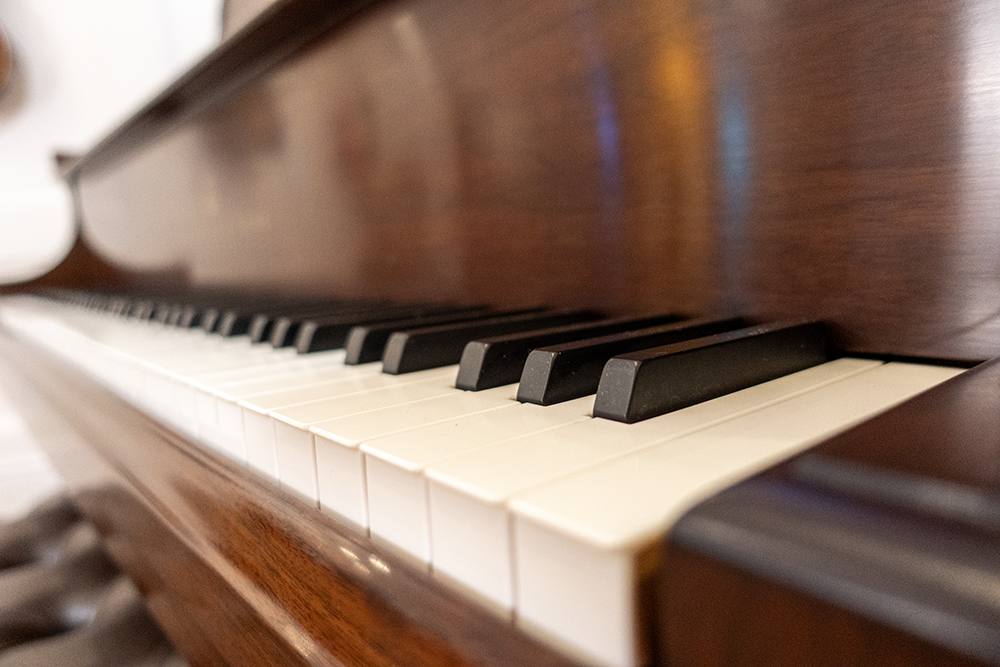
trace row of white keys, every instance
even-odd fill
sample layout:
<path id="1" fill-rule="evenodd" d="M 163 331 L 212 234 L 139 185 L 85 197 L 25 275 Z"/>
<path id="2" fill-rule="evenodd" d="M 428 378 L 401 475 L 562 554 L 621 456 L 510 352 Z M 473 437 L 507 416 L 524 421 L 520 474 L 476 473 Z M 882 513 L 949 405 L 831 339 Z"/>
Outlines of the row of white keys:
<path id="1" fill-rule="evenodd" d="M 514 609 L 514 564 L 506 501 L 514 493 L 672 437 L 677 437 L 762 407 L 817 386 L 876 367 L 880 361 L 842 359 L 672 413 L 630 425 L 603 419 L 593 419 L 435 460 L 426 464 L 433 573 L 470 591 L 508 614 Z"/>
<path id="2" fill-rule="evenodd" d="M 344 354 L 341 350 L 318 353 L 306 360 L 296 356 L 277 356 L 278 351 L 270 350 L 275 356 L 268 362 L 252 365 L 240 363 L 225 369 L 217 368 L 178 377 L 176 390 L 181 402 L 186 402 L 196 411 L 200 438 L 215 444 L 237 443 L 239 451 L 246 448 L 242 441 L 242 425 L 237 412 L 236 429 L 232 425 L 232 409 L 227 413 L 220 413 L 220 398 L 235 407 L 234 393 L 239 393 L 242 386 L 253 386 L 268 383 L 275 387 L 318 384 L 332 377 L 339 377 L 348 372 L 343 364 Z M 230 420 L 224 425 L 223 418 Z"/>
<path id="3" fill-rule="evenodd" d="M 632 425 L 590 418 L 593 396 L 546 408 L 514 402 L 516 385 L 471 394 L 453 389 L 455 367 L 396 377 L 378 374 L 378 365 L 290 371 L 261 379 L 250 371 L 213 369 L 186 379 L 188 388 L 215 401 L 220 427 L 241 425 L 248 459 L 298 495 L 370 531 L 373 538 L 431 566 L 435 575 L 469 592 L 537 634 L 594 664 L 630 665 L 635 663 L 633 568 L 636 551 L 660 533 L 689 505 L 726 485 L 958 372 L 954 369 L 843 359 L 676 412 Z"/>
<path id="4" fill-rule="evenodd" d="M 636 644 L 635 559 L 640 549 L 662 536 L 684 511 L 728 486 L 960 373 L 960 369 L 890 362 L 682 437 L 664 442 L 561 479 L 513 492 L 507 502 L 513 517 L 513 544 L 517 566 L 516 593 L 518 625 L 582 655 L 595 664 L 628 667 L 637 663 Z"/>
<path id="5" fill-rule="evenodd" d="M 503 405 L 461 415 L 457 410 L 448 418 L 418 427 L 417 422 L 427 420 L 426 408 L 436 416 L 478 394 L 466 393 L 431 400 L 439 406 L 411 406 L 420 410 L 401 412 L 383 424 L 379 413 L 369 413 L 314 427 L 317 440 L 317 457 L 321 462 L 321 474 L 328 474 L 332 461 L 345 457 L 349 462 L 340 471 L 361 469 L 366 498 L 370 532 L 373 539 L 401 551 L 428 568 L 433 559 L 427 485 L 424 469 L 431 462 L 505 441 L 591 419 L 593 397 L 586 397 L 547 407 L 515 402 L 516 386 L 488 390 L 503 400 Z"/>
<path id="6" fill-rule="evenodd" d="M 366 412 L 323 421 L 311 425 L 310 430 L 313 435 L 321 506 L 328 511 L 345 517 L 360 527 L 369 527 L 369 501 L 371 494 L 366 473 L 365 456 L 359 446 L 393 434 L 419 433 L 423 427 L 454 423 L 502 411 L 506 417 L 517 419 L 516 386 L 511 385 L 478 392 L 466 392 L 452 388 L 446 393 L 399 405 L 390 405 Z M 545 425 L 550 426 L 585 417 L 591 406 L 578 403 L 571 406 L 548 411 Z M 418 524 L 411 527 L 414 531 L 421 530 L 413 549 L 408 548 L 411 543 L 397 544 L 405 552 L 426 563 L 429 559 L 425 530 Z M 479 442 L 494 434 L 480 432 L 480 439 L 467 439 L 460 445 L 466 448 L 478 446 Z M 454 372 L 449 379 L 453 384 Z M 388 535 L 397 534 L 389 530 Z"/>
<path id="7" fill-rule="evenodd" d="M 275 419 L 271 415 L 285 409 L 302 406 L 304 411 L 320 409 L 335 396 L 345 409 L 365 410 L 377 407 L 376 399 L 380 390 L 424 384 L 429 380 L 434 380 L 436 385 L 446 385 L 453 373 L 451 369 L 435 369 L 402 377 L 381 374 L 381 364 L 368 364 L 361 366 L 341 366 L 335 378 L 331 372 L 323 382 L 266 390 L 265 383 L 247 385 L 250 395 L 244 392 L 218 397 L 220 414 L 230 424 L 229 428 L 245 442 L 248 454 L 248 463 L 256 469 L 278 479 L 278 460 Z M 397 400 L 405 401 L 419 397 L 421 387 L 410 390 L 404 389 Z M 297 483 L 293 474 L 285 471 L 286 484 L 293 485 Z M 295 452 L 288 452 L 282 456 L 289 461 L 296 461 Z M 308 498 L 314 498 L 308 490 L 302 494 Z M 389 400 L 390 394 L 383 394 L 381 400 Z M 304 424 L 299 430 L 306 432 Z"/>
<path id="8" fill-rule="evenodd" d="M 268 451 L 274 446 L 281 486 L 320 507 L 314 435 L 309 429 L 314 424 L 336 418 L 363 413 L 389 406 L 403 405 L 455 392 L 454 383 L 456 368 L 452 366 L 397 376 L 378 374 L 349 383 L 339 389 L 325 388 L 321 391 L 288 392 L 284 397 L 272 396 L 241 400 L 240 404 L 243 408 L 248 441 L 254 439 L 264 441 L 273 434 L 273 445 L 267 442 Z M 296 402 L 268 409 L 268 404 L 283 403 L 293 397 Z M 266 418 L 263 425 L 251 416 L 266 412 Z"/>
<path id="9" fill-rule="evenodd" d="M 231 395 L 245 385 L 268 383 L 272 386 L 296 386 L 302 384 L 316 384 L 333 374 L 339 373 L 343 366 L 344 353 L 340 350 L 311 354 L 309 358 L 282 356 L 265 365 L 240 366 L 224 370 L 217 369 L 192 375 L 175 378 L 175 391 L 179 414 L 194 417 L 193 432 L 201 439 L 212 442 L 225 449 L 235 452 L 245 452 L 241 421 L 233 427 L 231 413 L 220 410 L 220 397 L 231 399 Z M 245 453 L 239 457 L 246 459 Z"/>

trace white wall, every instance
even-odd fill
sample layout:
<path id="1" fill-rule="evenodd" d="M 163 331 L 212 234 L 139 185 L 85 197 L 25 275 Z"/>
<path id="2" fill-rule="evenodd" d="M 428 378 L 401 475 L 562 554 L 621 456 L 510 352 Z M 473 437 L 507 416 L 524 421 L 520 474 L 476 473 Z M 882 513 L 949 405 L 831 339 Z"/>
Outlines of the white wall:
<path id="1" fill-rule="evenodd" d="M 83 152 L 218 42 L 222 0 L 0 0 L 0 21 L 14 49 L 15 74 L 5 90 L 0 93 L 0 282 L 23 281 L 44 272 L 60 261 L 74 239 L 68 193 L 55 174 L 53 152 Z"/>

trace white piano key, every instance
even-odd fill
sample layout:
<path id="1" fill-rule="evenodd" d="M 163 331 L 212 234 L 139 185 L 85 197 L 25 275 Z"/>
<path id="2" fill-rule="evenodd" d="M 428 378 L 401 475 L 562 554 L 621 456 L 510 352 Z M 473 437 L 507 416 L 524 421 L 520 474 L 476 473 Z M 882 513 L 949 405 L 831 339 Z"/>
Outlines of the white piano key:
<path id="1" fill-rule="evenodd" d="M 454 392 L 454 367 L 409 374 L 403 377 L 378 375 L 365 378 L 356 378 L 356 382 L 348 383 L 350 390 L 366 386 L 370 389 L 341 394 L 328 390 L 325 398 L 270 411 L 269 415 L 274 421 L 274 435 L 279 485 L 318 506 L 317 476 L 314 437 L 308 429 L 314 423 L 328 419 L 366 412 L 384 406 L 398 405 L 422 399 Z M 241 406 L 250 407 L 249 402 L 241 401 Z M 267 437 L 268 433 L 261 433 L 261 437 Z"/>
<path id="2" fill-rule="evenodd" d="M 321 395 L 325 397 L 341 392 L 351 393 L 346 383 L 364 378 L 380 378 L 380 367 L 377 363 L 360 366 L 345 366 L 343 362 L 344 354 L 341 349 L 335 357 L 323 360 L 317 368 L 299 370 L 289 373 L 280 373 L 267 379 L 260 379 L 247 383 L 226 384 L 220 387 L 214 388 L 199 382 L 195 390 L 215 401 L 218 424 L 218 438 L 225 448 L 243 453 L 244 457 L 248 456 L 247 434 L 243 415 L 244 409 L 238 401 L 245 400 L 260 408 L 262 403 L 269 405 L 276 401 L 280 408 L 295 403 L 297 397 L 303 394 L 311 398 Z M 260 401 L 252 400 L 259 395 Z M 377 384 L 383 380 L 374 380 Z"/>
<path id="3" fill-rule="evenodd" d="M 257 393 L 250 396 L 238 397 L 238 403 L 243 407 L 264 413 L 279 412 L 287 414 L 290 420 L 305 423 L 320 421 L 334 409 L 334 416 L 341 416 L 335 410 L 340 396 L 433 382 L 436 390 L 444 391 L 454 387 L 455 367 L 435 369 L 399 376 L 383 374 L 380 365 L 367 364 L 362 366 L 343 366 L 331 372 L 331 376 L 323 381 Z M 405 400 L 416 400 L 425 394 L 407 395 Z"/>
<path id="4" fill-rule="evenodd" d="M 508 523 L 496 517 L 506 514 L 502 505 L 511 494 L 669 438 L 676 438 L 846 376 L 877 367 L 880 362 L 854 359 L 841 359 L 685 409 L 631 425 L 608 420 L 594 419 L 435 461 L 426 468 L 429 485 L 432 566 L 434 574 L 458 583 L 509 612 L 515 602 L 511 581 L 511 547 Z M 473 535 L 462 527 L 470 522 L 478 527 Z"/>
<path id="5" fill-rule="evenodd" d="M 434 369 L 404 376 L 393 376 L 382 374 L 378 365 L 341 366 L 340 379 L 254 395 L 238 400 L 243 420 L 243 436 L 249 464 L 267 475 L 277 477 L 277 470 L 271 466 L 277 461 L 276 432 L 270 414 L 278 410 L 300 405 L 314 406 L 320 400 L 350 407 L 356 411 L 375 408 L 380 405 L 367 399 L 346 404 L 341 401 L 341 397 L 375 390 L 402 386 L 435 378 L 439 379 L 446 388 L 453 380 L 456 368 Z"/>
<path id="6" fill-rule="evenodd" d="M 301 394 L 313 399 L 330 394 L 325 390 L 328 383 L 316 381 L 318 377 L 339 379 L 329 382 L 337 382 L 349 379 L 376 376 L 380 370 L 373 365 L 351 367 L 343 366 L 343 352 L 334 357 L 321 359 L 319 368 L 308 370 L 300 368 L 292 373 L 281 372 L 285 364 L 268 364 L 262 368 L 279 373 L 268 381 L 258 380 L 248 383 L 249 389 L 243 389 L 243 382 L 216 388 L 202 381 L 179 379 L 175 392 L 175 404 L 179 411 L 186 408 L 183 394 L 188 386 L 192 386 L 197 427 L 200 438 L 210 444 L 243 454 L 245 461 L 246 451 L 246 437 L 241 409 L 237 402 L 243 397 L 249 398 L 260 386 L 283 387 L 282 391 L 290 394 L 289 401 L 296 402 L 293 397 Z M 289 405 L 287 400 L 278 400 L 279 405 Z M 280 393 L 276 388 L 272 393 Z"/>
<path id="7" fill-rule="evenodd" d="M 257 367 L 231 369 L 190 376 L 189 380 L 193 385 L 205 391 L 216 392 L 232 390 L 233 395 L 251 395 L 311 382 L 318 382 L 326 379 L 326 374 L 344 367 L 345 350 L 332 350 L 308 355 L 283 356 L 274 363 L 263 368 Z"/>
<path id="8" fill-rule="evenodd" d="M 364 529 L 368 526 L 367 498 L 364 460 L 358 446 L 364 439 L 372 438 L 511 404 L 516 401 L 516 385 L 496 388 L 480 392 L 461 391 L 446 385 L 447 393 L 398 405 L 383 407 L 361 413 L 315 423 L 309 429 L 315 437 L 319 498 L 321 509 L 336 516 L 345 518 Z"/>
<path id="9" fill-rule="evenodd" d="M 640 549 L 663 534 L 680 515 L 698 502 L 747 477 L 959 373 L 960 369 L 889 363 L 672 441 L 650 447 L 554 482 L 514 494 L 509 503 L 514 517 L 518 625 L 583 654 L 594 664 L 627 667 L 637 664 L 634 589 L 636 556 Z M 618 579 L 614 588 L 605 584 Z"/>
<path id="10" fill-rule="evenodd" d="M 240 396 L 258 393 L 261 387 L 296 387 L 318 383 L 317 378 L 324 378 L 341 372 L 343 368 L 344 351 L 339 350 L 332 353 L 322 353 L 304 358 L 282 359 L 273 364 L 258 366 L 191 377 L 171 375 L 173 382 L 173 407 L 179 427 L 200 438 L 199 434 L 197 400 L 206 401 L 205 395 L 226 399 L 233 404 L 232 411 L 223 415 L 224 408 L 219 404 L 216 408 L 219 420 L 218 437 L 235 448 L 246 449 L 242 419 L 242 411 L 234 405 Z M 203 406 L 202 419 L 211 419 L 212 412 Z M 210 430 L 215 431 L 214 422 L 210 422 Z M 247 374 L 254 379 L 246 379 Z"/>
<path id="11" fill-rule="evenodd" d="M 274 432 L 276 461 L 279 486 L 308 503 L 318 508 L 318 486 L 314 443 L 312 434 L 306 430 L 283 422 L 271 420 Z"/>
<path id="12" fill-rule="evenodd" d="M 250 467 L 277 482 L 278 478 L 278 466 L 275 429 L 275 422 L 268 414 L 240 408 L 244 426 L 244 442 L 247 454 L 247 462 Z"/>
<path id="13" fill-rule="evenodd" d="M 589 396 L 547 407 L 513 402 L 476 413 L 448 419 L 429 425 L 360 440 L 360 449 L 364 456 L 369 524 L 372 539 L 400 550 L 426 565 L 431 562 L 429 513 L 427 483 L 422 470 L 432 461 L 518 437 L 589 419 L 594 397 Z M 317 458 L 324 451 L 317 439 Z M 321 487 L 321 501 L 324 495 Z"/>

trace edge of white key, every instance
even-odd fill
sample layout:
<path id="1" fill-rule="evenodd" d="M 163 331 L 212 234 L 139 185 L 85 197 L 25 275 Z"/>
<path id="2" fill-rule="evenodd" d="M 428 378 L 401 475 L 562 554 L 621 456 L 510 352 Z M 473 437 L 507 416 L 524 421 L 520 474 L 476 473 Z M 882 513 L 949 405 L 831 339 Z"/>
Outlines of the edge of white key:
<path id="1" fill-rule="evenodd" d="M 636 554 L 659 538 L 690 508 L 733 484 L 763 470 L 960 373 L 964 369 L 897 363 L 890 363 L 817 388 L 681 438 L 633 452 L 608 463 L 514 495 L 508 503 L 513 519 L 517 569 L 517 623 L 527 631 L 586 655 L 597 664 L 628 667 L 636 662 L 634 571 Z M 624 586 L 613 590 L 596 582 L 627 575 Z M 843 407 L 833 407 L 834 401 L 846 396 Z M 579 572 L 589 573 L 582 581 Z"/>

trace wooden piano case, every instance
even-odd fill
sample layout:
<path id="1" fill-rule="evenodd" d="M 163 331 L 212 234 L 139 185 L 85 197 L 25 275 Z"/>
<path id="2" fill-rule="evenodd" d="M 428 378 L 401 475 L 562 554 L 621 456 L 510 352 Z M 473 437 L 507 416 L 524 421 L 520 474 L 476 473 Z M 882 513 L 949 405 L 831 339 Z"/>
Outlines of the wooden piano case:
<path id="1" fill-rule="evenodd" d="M 223 287 L 252 291 L 517 305 L 591 306 L 616 314 L 670 309 L 695 315 L 808 316 L 830 323 L 836 346 L 849 352 L 978 362 L 1000 355 L 1000 66 L 1000 13 L 989 0 L 934 1 L 653 0 L 457 3 L 453 0 L 359 1 L 280 0 L 242 28 L 69 170 L 83 233 L 66 264 L 35 284 L 122 288 Z M 4 335 L 3 356 L 23 406 L 84 509 L 107 534 L 112 552 L 145 592 L 157 617 L 194 664 L 497 665 L 572 664 L 337 523 L 146 417 L 32 345 Z M 715 557 L 696 536 L 667 545 L 661 605 L 647 620 L 651 661 L 660 664 L 971 664 L 980 659 L 746 566 Z M 995 364 L 913 406 L 904 406 L 823 447 L 864 464 L 962 484 L 995 503 L 1000 482 Z M 921 526 L 970 534 L 986 547 L 997 545 L 997 529 L 889 505 Z M 793 462 L 746 483 L 802 484 Z M 882 507 L 883 499 L 849 497 L 852 509 Z"/>

